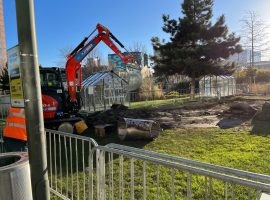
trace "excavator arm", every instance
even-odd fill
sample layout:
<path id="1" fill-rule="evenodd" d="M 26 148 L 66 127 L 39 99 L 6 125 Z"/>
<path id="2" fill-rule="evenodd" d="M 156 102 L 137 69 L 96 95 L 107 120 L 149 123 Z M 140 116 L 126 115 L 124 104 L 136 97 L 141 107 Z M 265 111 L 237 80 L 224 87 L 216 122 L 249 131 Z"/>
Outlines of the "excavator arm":
<path id="1" fill-rule="evenodd" d="M 122 53 L 114 43 L 112 40 L 114 40 L 118 45 L 126 50 L 123 44 L 105 27 L 99 24 L 97 24 L 96 29 L 79 44 L 67 57 L 68 59 L 66 65 L 66 70 L 68 89 L 70 100 L 73 104 L 77 102 L 76 93 L 76 88 L 77 86 L 80 91 L 81 89 L 81 85 L 82 81 L 81 77 L 81 61 L 98 45 L 100 41 L 102 41 L 110 48 L 121 58 L 124 63 L 136 63 L 135 59 L 132 55 L 126 56 Z M 92 40 L 88 41 L 90 37 L 97 29 L 98 33 Z"/>

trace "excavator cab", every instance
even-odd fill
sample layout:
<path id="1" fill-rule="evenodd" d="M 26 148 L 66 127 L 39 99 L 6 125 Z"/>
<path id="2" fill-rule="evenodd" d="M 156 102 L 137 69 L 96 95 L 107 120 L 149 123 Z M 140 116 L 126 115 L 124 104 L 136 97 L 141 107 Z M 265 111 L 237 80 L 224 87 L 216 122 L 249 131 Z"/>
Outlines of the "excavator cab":
<path id="1" fill-rule="evenodd" d="M 44 118 L 48 120 L 53 119 L 55 119 L 63 117 L 66 109 L 66 103 L 67 97 L 63 84 L 61 77 L 61 73 L 60 69 L 56 68 L 41 68 L 40 71 L 41 86 L 42 92 L 42 98 L 43 106 Z"/>
<path id="2" fill-rule="evenodd" d="M 68 118 L 75 113 L 80 109 L 80 102 L 79 100 L 77 104 L 71 103 L 70 102 L 69 93 L 68 95 L 67 81 L 66 76 L 65 69 L 52 67 L 54 68 L 41 68 L 40 71 L 41 86 L 42 92 L 42 97 L 44 117 L 47 120 L 53 120 L 61 118 Z M 77 99 L 80 100 L 80 96 L 77 96 Z"/>
<path id="3" fill-rule="evenodd" d="M 59 78 L 58 74 L 57 74 L 53 72 L 48 72 L 42 71 L 41 76 L 41 83 L 42 87 L 54 88 L 58 89 L 62 87 L 61 84 L 60 80 L 59 82 Z"/>

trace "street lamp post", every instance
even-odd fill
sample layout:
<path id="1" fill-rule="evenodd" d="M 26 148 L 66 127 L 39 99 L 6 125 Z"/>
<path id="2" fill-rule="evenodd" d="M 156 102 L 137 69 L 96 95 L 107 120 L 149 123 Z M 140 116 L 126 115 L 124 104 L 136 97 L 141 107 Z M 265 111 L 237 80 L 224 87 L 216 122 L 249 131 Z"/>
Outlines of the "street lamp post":
<path id="1" fill-rule="evenodd" d="M 45 143 L 45 135 L 41 91 L 39 70 L 37 54 L 34 13 L 34 5 L 33 0 L 16 0 L 17 30 L 18 28 L 18 38 L 20 50 L 21 70 L 25 104 L 26 126 L 27 130 L 29 157 L 31 173 L 32 194 L 34 200 L 49 200 L 49 194 L 48 173 Z"/>

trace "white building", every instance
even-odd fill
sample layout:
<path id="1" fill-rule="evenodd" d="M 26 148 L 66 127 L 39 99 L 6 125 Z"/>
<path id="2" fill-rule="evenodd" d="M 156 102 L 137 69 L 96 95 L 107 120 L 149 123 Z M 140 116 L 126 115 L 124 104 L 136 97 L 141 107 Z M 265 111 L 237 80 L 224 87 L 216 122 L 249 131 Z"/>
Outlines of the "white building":
<path id="1" fill-rule="evenodd" d="M 98 67 L 101 65 L 100 62 L 100 58 L 98 57 L 92 57 L 87 61 L 89 62 L 91 66 L 95 66 Z"/>
<path id="2" fill-rule="evenodd" d="M 240 53 L 235 54 L 230 56 L 228 59 L 230 61 L 235 62 L 239 64 L 241 64 L 246 66 L 251 64 L 252 62 L 251 50 L 245 50 Z M 261 62 L 261 52 L 259 51 L 254 51 L 254 62 Z"/>
<path id="3" fill-rule="evenodd" d="M 109 66 L 115 71 L 126 71 L 127 67 L 126 63 L 123 62 L 120 57 L 116 54 L 108 54 L 108 58 Z M 142 52 L 124 52 L 123 55 L 128 56 L 132 55 L 135 59 L 139 68 L 141 69 L 146 66 L 148 66 L 148 55 L 146 53 Z"/>
<path id="4" fill-rule="evenodd" d="M 255 62 L 254 65 L 256 69 L 270 69 L 270 61 L 263 61 L 259 62 Z"/>

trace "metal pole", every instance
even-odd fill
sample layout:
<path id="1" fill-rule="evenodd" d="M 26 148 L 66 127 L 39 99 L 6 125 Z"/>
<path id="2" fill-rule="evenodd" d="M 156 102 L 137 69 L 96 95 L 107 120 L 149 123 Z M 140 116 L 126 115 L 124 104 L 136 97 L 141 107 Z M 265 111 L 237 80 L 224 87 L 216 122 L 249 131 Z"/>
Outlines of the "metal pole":
<path id="1" fill-rule="evenodd" d="M 35 26 L 34 13 L 34 5 L 33 0 L 16 0 L 17 27 L 18 31 L 18 39 L 20 48 L 21 70 L 25 103 L 26 125 L 27 129 L 29 157 L 31 173 L 32 194 L 34 200 L 49 200 L 49 188 L 48 175 L 46 151 L 45 144 L 46 146 L 42 104 L 42 103 L 39 69 L 37 55 Z"/>

